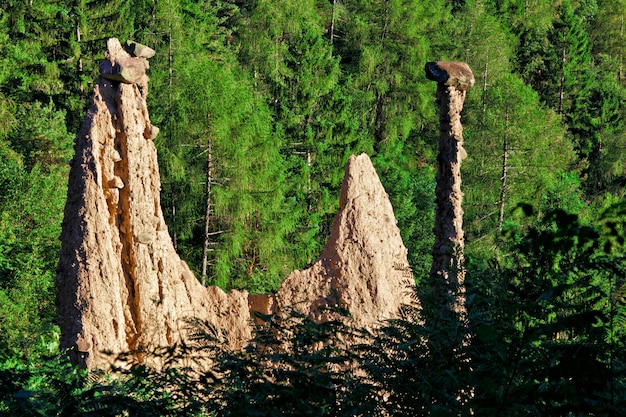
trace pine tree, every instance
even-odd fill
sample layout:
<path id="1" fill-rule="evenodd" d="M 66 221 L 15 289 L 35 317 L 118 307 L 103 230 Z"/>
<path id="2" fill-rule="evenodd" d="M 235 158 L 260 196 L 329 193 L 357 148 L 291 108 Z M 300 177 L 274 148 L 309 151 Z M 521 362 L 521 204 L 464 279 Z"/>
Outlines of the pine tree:
<path id="1" fill-rule="evenodd" d="M 563 201 L 572 192 L 572 186 L 565 180 L 570 174 L 570 165 L 574 162 L 575 156 L 562 128 L 560 116 L 541 105 L 539 96 L 518 77 L 511 73 L 513 67 L 510 61 L 514 48 L 514 39 L 501 22 L 489 13 L 489 5 L 481 1 L 466 3 L 467 10 L 463 17 L 469 23 L 460 25 L 461 31 L 457 36 L 462 37 L 472 47 L 461 51 L 474 71 L 476 82 L 474 89 L 470 90 L 464 110 L 465 142 L 468 157 L 464 165 L 463 184 L 465 217 L 464 221 L 469 251 L 473 256 L 491 251 L 502 231 L 514 225 L 528 225 L 528 220 L 515 215 L 515 208 L 523 202 L 540 209 Z"/>
<path id="2" fill-rule="evenodd" d="M 158 23 L 145 38 L 157 48 L 157 55 L 152 61 L 150 103 L 154 103 L 151 120 L 162 129 L 156 143 L 159 150 L 163 176 L 163 205 L 177 249 L 195 270 L 204 269 L 206 282 L 219 285 L 226 289 L 236 287 L 259 291 L 273 289 L 293 266 L 282 238 L 294 227 L 290 222 L 289 203 L 284 199 L 283 172 L 280 137 L 274 136 L 269 112 L 243 72 L 239 70 L 230 44 L 232 20 L 237 17 L 237 8 L 224 2 L 171 2 L 162 4 L 155 11 Z"/>
<path id="3" fill-rule="evenodd" d="M 518 35 L 529 29 L 539 33 L 543 33 L 552 26 L 554 3 L 552 0 L 496 0 L 490 2 L 494 7 L 495 16 L 502 19 L 511 27 L 512 31 Z"/>
<path id="4" fill-rule="evenodd" d="M 592 50 L 594 58 L 594 72 L 595 82 L 590 97 L 591 105 L 588 109 L 590 121 L 597 136 L 597 142 L 590 156 L 590 164 L 587 170 L 586 191 L 595 199 L 613 199 L 607 192 L 618 197 L 622 195 L 624 169 L 625 163 L 622 157 L 621 147 L 624 140 L 626 121 L 626 79 L 624 73 L 624 40 L 626 36 L 625 15 L 626 5 L 619 1 L 606 0 L 599 3 L 599 9 L 597 17 L 593 23 L 592 38 Z"/>
<path id="5" fill-rule="evenodd" d="M 604 0 L 599 3 L 599 9 L 598 14 L 594 22 L 592 34 L 594 56 L 604 54 L 613 60 L 614 66 L 611 71 L 616 75 L 617 81 L 623 85 L 626 84 L 625 62 L 626 58 L 626 2 L 623 0 Z"/>
<path id="6" fill-rule="evenodd" d="M 337 196 L 343 173 L 343 167 L 357 140 L 348 134 L 353 128 L 351 116 L 346 108 L 346 98 L 339 83 L 339 60 L 334 55 L 330 40 L 325 37 L 322 17 L 323 11 L 318 14 L 316 2 L 312 1 L 306 4 L 286 2 L 269 1 L 260 3 L 247 20 L 246 29 L 239 35 L 245 40 L 250 40 L 240 54 L 240 59 L 254 76 L 256 88 L 264 93 L 273 112 L 276 132 L 284 137 L 284 146 L 282 152 L 288 163 L 288 173 L 289 195 L 296 203 L 294 215 L 299 226 L 291 238 L 298 267 L 303 267 L 318 256 L 329 234 L 332 219 L 337 209 Z"/>
<path id="7" fill-rule="evenodd" d="M 67 162 L 71 155 L 71 137 L 66 128 L 67 112 L 63 105 L 65 90 L 61 62 L 65 57 L 60 40 L 64 31 L 62 24 L 65 9 L 57 2 L 6 2 L 0 9 L 0 121 L 0 270 L 0 330 L 4 336 L 1 347 L 20 355 L 30 355 L 40 341 L 49 337 L 53 331 L 54 301 L 54 273 L 60 246 L 58 240 L 66 190 Z"/>
<path id="8" fill-rule="evenodd" d="M 359 124 L 369 137 L 374 139 L 374 147 L 379 150 L 384 146 L 384 141 L 397 139 L 406 140 L 422 125 L 425 115 L 430 115 L 431 109 L 428 90 L 423 81 L 423 64 L 433 58 L 430 54 L 432 42 L 440 55 L 450 46 L 445 44 L 442 27 L 451 23 L 447 4 L 443 2 L 421 2 L 406 0 L 385 0 L 370 2 L 344 2 L 347 15 L 345 23 L 337 28 L 342 34 L 335 44 L 347 76 L 346 83 L 348 94 L 352 97 L 351 106 Z"/>
<path id="9" fill-rule="evenodd" d="M 623 156 L 622 148 L 626 133 L 626 87 L 617 81 L 611 70 L 603 70 L 603 65 L 595 66 L 595 82 L 589 96 L 589 103 L 588 112 L 585 116 L 590 130 L 593 134 L 594 142 L 588 158 L 588 164 L 584 171 L 586 175 L 584 186 L 587 195 L 594 200 L 599 199 L 605 199 L 604 194 L 608 193 L 618 196 L 622 196 L 623 179 L 625 163 Z"/>
<path id="10" fill-rule="evenodd" d="M 513 75 L 506 75 L 497 79 L 491 88 L 487 88 L 480 132 L 468 132 L 466 143 L 468 157 L 464 179 L 466 198 L 466 215 L 468 228 L 474 237 L 488 235 L 497 236 L 507 222 L 518 222 L 510 216 L 519 203 L 525 203 L 540 208 L 554 199 L 558 200 L 568 195 L 572 190 L 563 187 L 560 176 L 567 173 L 575 158 L 572 148 L 565 136 L 558 116 L 540 104 L 538 95 Z"/>

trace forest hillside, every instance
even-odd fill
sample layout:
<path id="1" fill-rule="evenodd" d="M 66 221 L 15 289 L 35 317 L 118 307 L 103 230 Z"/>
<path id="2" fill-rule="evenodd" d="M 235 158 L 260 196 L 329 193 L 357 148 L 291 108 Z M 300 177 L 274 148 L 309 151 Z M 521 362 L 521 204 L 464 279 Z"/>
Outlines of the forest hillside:
<path id="1" fill-rule="evenodd" d="M 53 382 L 40 358 L 58 354 L 54 280 L 74 137 L 85 115 L 108 37 L 134 40 L 157 50 L 150 62 L 148 102 L 152 123 L 161 130 L 156 139 L 162 184 L 161 203 L 174 246 L 203 284 L 260 293 L 274 291 L 289 272 L 309 266 L 321 253 L 337 208 L 345 163 L 351 154 L 368 153 L 392 202 L 419 291 L 427 288 L 431 257 L 438 124 L 434 85 L 424 76 L 424 63 L 439 60 L 464 61 L 471 67 L 477 83 L 468 93 L 462 116 L 467 157 L 462 167 L 469 323 L 461 331 L 443 332 L 454 321 L 444 314 L 421 328 L 407 318 L 403 331 L 394 328 L 377 336 L 378 355 L 362 354 L 372 378 L 354 384 L 349 400 L 332 391 L 333 403 L 345 411 L 376 398 L 378 384 L 399 389 L 387 398 L 390 415 L 418 415 L 414 404 L 440 404 L 445 410 L 484 411 L 482 415 L 549 415 L 574 415 L 572 409 L 600 404 L 616 416 L 624 400 L 624 187 L 626 183 L 626 37 L 624 0 L 322 0 L 139 0 L 10 0 L 0 2 L 0 336 L 0 381 L 8 387 L 0 411 L 18 407 L 12 401 Z M 422 344 L 401 344 L 423 338 L 455 352 L 466 349 L 474 364 L 469 370 L 463 360 L 423 356 Z M 222 392 L 221 402 L 268 387 L 242 377 L 231 383 L 241 391 Z M 412 393 L 407 387 L 424 387 L 413 372 L 384 372 L 385 366 L 395 369 L 431 369 L 421 374 L 431 388 Z M 413 346 L 417 350 L 387 358 L 381 346 Z M 458 393 L 470 385 L 477 395 L 458 404 Z M 78 392 L 73 385 L 54 385 L 45 392 Z M 51 372 L 76 372 L 55 361 Z M 475 335 L 472 345 L 460 343 L 465 333 Z M 309 401 L 324 410 L 327 398 Z M 326 372 L 321 378 L 342 376 Z"/>

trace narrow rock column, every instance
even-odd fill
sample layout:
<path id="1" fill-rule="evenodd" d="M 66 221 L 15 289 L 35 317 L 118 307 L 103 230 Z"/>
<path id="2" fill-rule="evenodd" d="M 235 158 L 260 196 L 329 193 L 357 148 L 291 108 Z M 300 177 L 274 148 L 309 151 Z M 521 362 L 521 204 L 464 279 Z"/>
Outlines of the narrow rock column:
<path id="1" fill-rule="evenodd" d="M 462 110 L 467 90 L 473 86 L 475 81 L 471 69 L 463 62 L 430 62 L 425 65 L 426 78 L 437 82 L 436 98 L 439 109 L 440 134 L 438 149 L 438 167 L 436 177 L 436 201 L 434 230 L 435 240 L 432 252 L 433 260 L 430 276 L 437 282 L 460 286 L 464 280 L 464 242 L 461 179 L 461 162 L 467 156 L 463 146 L 462 126 L 460 114 Z"/>

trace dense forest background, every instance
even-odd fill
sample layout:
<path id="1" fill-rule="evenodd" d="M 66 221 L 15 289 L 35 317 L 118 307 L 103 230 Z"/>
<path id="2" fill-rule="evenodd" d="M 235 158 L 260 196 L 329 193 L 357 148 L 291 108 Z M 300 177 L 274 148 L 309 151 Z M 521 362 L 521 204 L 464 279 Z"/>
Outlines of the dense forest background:
<path id="1" fill-rule="evenodd" d="M 350 154 L 368 152 L 391 199 L 417 282 L 427 283 L 432 242 L 434 183 L 438 121 L 434 101 L 435 85 L 425 79 L 423 68 L 427 61 L 458 60 L 470 64 L 477 82 L 466 99 L 463 120 L 467 158 L 462 166 L 469 288 L 476 296 L 467 300 L 480 310 L 488 304 L 503 308 L 487 318 L 501 333 L 501 349 L 522 360 L 509 349 L 539 326 L 567 316 L 575 330 L 553 329 L 556 339 L 598 344 L 611 358 L 586 355 L 618 372 L 614 360 L 623 347 L 618 319 L 623 301 L 623 202 L 626 182 L 626 0 L 250 0 L 0 0 L 0 353 L 0 357 L 15 364 L 55 350 L 54 279 L 73 138 L 84 118 L 108 38 L 131 39 L 155 48 L 157 55 L 151 59 L 149 105 L 152 122 L 161 129 L 157 138 L 162 182 L 162 203 L 176 248 L 204 284 L 266 293 L 275 289 L 290 271 L 307 266 L 320 254 L 336 211 L 345 163 Z M 583 311 L 601 312 L 584 322 L 570 319 Z M 529 346 L 551 338 L 542 333 Z M 475 320 L 472 333 L 482 330 Z"/>

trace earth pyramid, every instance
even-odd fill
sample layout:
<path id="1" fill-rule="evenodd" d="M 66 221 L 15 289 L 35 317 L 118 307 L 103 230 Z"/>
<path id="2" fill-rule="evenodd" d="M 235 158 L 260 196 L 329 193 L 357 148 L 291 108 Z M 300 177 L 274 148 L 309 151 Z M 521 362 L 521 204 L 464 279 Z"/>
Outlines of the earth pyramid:
<path id="1" fill-rule="evenodd" d="M 156 149 L 152 140 L 157 130 L 151 125 L 146 105 L 148 60 L 142 56 L 131 56 L 116 39 L 109 39 L 105 61 L 100 65 L 101 76 L 96 82 L 92 103 L 85 120 L 75 140 L 75 153 L 71 166 L 61 239 L 62 245 L 57 274 L 57 306 L 62 348 L 70 349 L 72 360 L 89 368 L 101 366 L 111 360 L 103 352 L 120 353 L 147 347 L 171 345 L 184 337 L 186 320 L 193 317 L 210 322 L 218 329 L 229 330 L 228 338 L 233 347 L 240 347 L 251 338 L 250 317 L 246 291 L 236 291 L 226 294 L 217 287 L 203 288 L 187 265 L 176 253 L 164 219 L 160 203 L 160 181 Z"/>
<path id="2" fill-rule="evenodd" d="M 231 350 L 246 347 L 254 332 L 251 311 L 274 313 L 296 308 L 321 321 L 331 318 L 322 307 L 338 305 L 347 310 L 354 325 L 370 327 L 395 316 L 402 305 L 411 303 L 412 274 L 389 199 L 367 155 L 352 156 L 348 163 L 341 193 L 340 210 L 335 219 L 331 235 L 319 259 L 308 270 L 292 272 L 274 295 L 250 295 L 245 291 L 225 292 L 218 288 L 202 286 L 187 265 L 176 253 L 160 205 L 160 179 L 154 140 L 160 130 L 151 124 L 146 102 L 148 91 L 148 59 L 155 51 L 130 41 L 125 49 L 115 38 L 109 40 L 89 111 L 75 139 L 75 154 L 72 160 L 61 238 L 62 244 L 56 279 L 58 321 L 61 331 L 61 347 L 68 350 L 73 362 L 88 368 L 106 368 L 117 354 L 134 350 L 136 361 L 150 363 L 151 358 L 139 353 L 152 347 L 169 346 L 186 339 L 190 319 L 198 319 L 212 325 Z"/>

